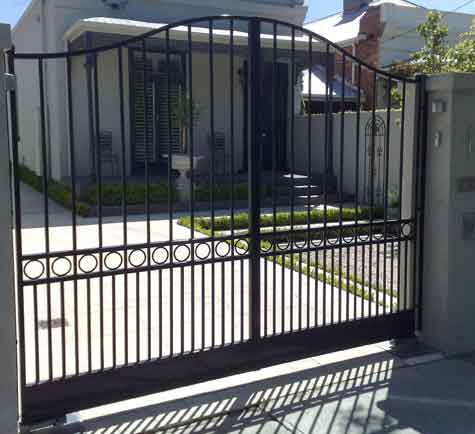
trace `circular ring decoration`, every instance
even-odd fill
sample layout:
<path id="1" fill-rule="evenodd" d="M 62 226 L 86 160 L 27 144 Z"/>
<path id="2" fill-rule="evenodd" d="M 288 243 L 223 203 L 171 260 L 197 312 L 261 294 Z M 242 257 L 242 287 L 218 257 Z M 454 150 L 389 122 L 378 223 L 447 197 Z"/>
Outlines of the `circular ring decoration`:
<path id="1" fill-rule="evenodd" d="M 72 265 L 71 260 L 66 257 L 61 256 L 55 259 L 52 264 L 52 270 L 55 275 L 59 277 L 63 277 L 69 274 L 72 268 Z M 63 272 L 58 272 L 57 267 L 59 266 L 61 269 L 61 263 L 63 263 L 64 261 L 65 268 Z"/>
<path id="2" fill-rule="evenodd" d="M 369 232 L 367 232 L 362 231 L 361 233 L 357 234 L 357 240 L 364 242 L 368 241 L 370 237 L 369 236 Z M 368 230 L 369 231 L 369 227 Z"/>
<path id="3" fill-rule="evenodd" d="M 135 268 L 141 267 L 145 263 L 146 259 L 146 255 L 144 251 L 140 249 L 135 249 L 129 254 L 128 259 L 130 264 Z"/>
<path id="4" fill-rule="evenodd" d="M 168 261 L 169 257 L 169 251 L 167 248 L 163 247 L 158 247 L 153 250 L 152 255 L 152 259 L 154 263 L 158 265 L 162 265 L 166 263 Z"/>
<path id="5" fill-rule="evenodd" d="M 390 224 L 387 230 L 388 232 L 387 237 L 390 238 L 398 238 L 398 232 L 400 229 L 400 225 L 399 223 L 397 224 L 394 223 Z"/>
<path id="6" fill-rule="evenodd" d="M 407 238 L 412 237 L 413 233 L 412 223 L 406 223 L 402 225 L 401 230 L 401 234 L 405 237 Z"/>
<path id="7" fill-rule="evenodd" d="M 381 240 L 385 238 L 384 229 L 384 228 L 380 226 L 375 226 L 377 227 L 373 228 L 373 238 L 376 240 Z M 376 230 L 376 231 L 374 230 L 375 228 Z"/>
<path id="8" fill-rule="evenodd" d="M 339 241 L 339 235 L 337 230 L 329 230 L 327 234 L 327 243 L 330 245 L 337 245 Z"/>
<path id="9" fill-rule="evenodd" d="M 122 256 L 119 252 L 113 251 L 107 254 L 104 259 L 104 264 L 107 269 L 113 271 L 117 270 L 121 267 L 123 263 L 123 258 Z M 115 257 L 119 258 L 114 261 Z M 110 261 L 112 261 L 112 264 L 110 264 Z M 115 261 L 115 266 L 114 264 Z"/>
<path id="10" fill-rule="evenodd" d="M 221 241 L 217 243 L 215 247 L 215 252 L 218 257 L 226 257 L 230 254 L 231 250 L 231 244 L 226 241 Z M 223 248 L 219 247 L 221 246 L 225 247 Z M 222 250 L 222 253 L 219 251 Z"/>
<path id="11" fill-rule="evenodd" d="M 273 243 L 271 239 L 270 238 L 268 239 L 261 239 L 261 241 L 265 241 L 266 242 L 265 244 L 261 243 L 260 246 L 260 251 L 263 253 L 267 253 L 271 251 L 273 247 Z"/>
<path id="12" fill-rule="evenodd" d="M 191 250 L 189 246 L 187 245 L 179 245 L 174 249 L 173 254 L 174 260 L 175 260 L 180 263 L 182 263 L 186 261 L 190 258 L 191 254 Z"/>
<path id="13" fill-rule="evenodd" d="M 82 272 L 87 274 L 91 273 L 96 269 L 98 265 L 98 261 L 97 257 L 91 254 L 86 254 L 88 255 L 85 255 L 80 259 L 78 264 L 79 268 Z M 89 267 L 87 266 L 89 262 L 92 258 L 92 262 L 88 265 L 90 265 Z M 87 262 L 85 263 L 87 264 L 83 265 L 83 261 Z"/>
<path id="14" fill-rule="evenodd" d="M 323 238 L 321 235 L 320 238 L 312 238 L 311 243 L 313 247 L 320 247 L 323 243 Z"/>
<path id="15" fill-rule="evenodd" d="M 346 244 L 350 244 L 355 241 L 355 239 L 356 233 L 355 228 L 344 228 L 343 231 L 344 232 L 348 231 L 349 234 L 343 234 L 343 240 Z"/>
<path id="16" fill-rule="evenodd" d="M 245 239 L 237 239 L 237 243 L 235 245 L 235 250 L 238 255 L 246 255 L 249 251 L 249 244 L 247 240 Z"/>
<path id="17" fill-rule="evenodd" d="M 37 259 L 35 259 L 27 262 L 24 266 L 23 272 L 26 277 L 31 280 L 35 280 L 41 277 L 45 271 L 45 264 L 41 261 Z M 33 264 L 39 264 L 39 268 L 35 274 L 30 273 L 34 273 L 36 266 L 34 265 Z M 33 270 L 27 271 L 27 270 L 33 265 Z"/>
<path id="18" fill-rule="evenodd" d="M 300 249 L 304 249 L 306 247 L 307 243 L 307 241 L 305 240 L 301 241 L 295 241 L 294 243 L 296 247 Z"/>
<path id="19" fill-rule="evenodd" d="M 283 242 L 276 241 L 276 244 L 277 250 L 281 251 L 285 251 L 285 250 L 289 249 L 290 245 L 291 245 L 290 240 L 286 239 L 288 240 Z"/>
<path id="20" fill-rule="evenodd" d="M 211 252 L 211 248 L 209 244 L 204 242 L 199 244 L 198 244 L 195 250 L 195 256 L 200 260 L 205 260 L 210 257 Z"/>

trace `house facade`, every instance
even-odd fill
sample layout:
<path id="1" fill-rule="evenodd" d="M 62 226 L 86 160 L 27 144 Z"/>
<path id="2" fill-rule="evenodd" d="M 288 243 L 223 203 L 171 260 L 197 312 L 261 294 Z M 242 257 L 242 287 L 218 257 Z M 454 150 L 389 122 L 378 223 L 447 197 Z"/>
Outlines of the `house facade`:
<path id="1" fill-rule="evenodd" d="M 15 71 L 19 78 L 18 110 L 21 135 L 19 139 L 20 163 L 42 175 L 42 142 L 46 142 L 50 178 L 59 181 L 67 179 L 71 173 L 68 143 L 71 138 L 68 123 L 75 125 L 72 134 L 76 149 L 74 157 L 77 177 L 89 178 L 98 164 L 96 146 L 105 146 L 109 155 L 102 174 L 113 176 L 119 174 L 122 149 L 121 137 L 125 137 L 126 175 L 142 174 L 145 160 L 151 161 L 155 173 L 160 174 L 170 153 L 185 153 L 193 130 L 194 154 L 206 160 L 211 145 L 209 122 L 211 106 L 214 112 L 215 148 L 226 155 L 217 170 L 229 171 L 229 150 L 233 141 L 242 145 L 246 142 L 247 105 L 245 84 L 247 53 L 236 53 L 232 82 L 229 73 L 229 37 L 223 36 L 224 29 L 212 29 L 215 40 L 213 47 L 213 91 L 216 97 L 210 102 L 209 50 L 203 47 L 209 37 L 205 22 L 193 24 L 192 34 L 193 54 L 191 64 L 186 53 L 186 31 L 177 28 L 169 32 L 168 59 L 164 31 L 149 39 L 145 57 L 140 44 L 131 44 L 122 50 L 120 68 L 117 50 L 102 51 L 95 60 L 92 56 L 73 56 L 68 66 L 65 59 L 45 60 L 41 66 L 43 77 L 43 103 L 41 98 L 37 63 L 29 60 L 17 61 Z M 14 45 L 17 52 L 56 52 L 81 50 L 117 43 L 178 21 L 195 17 L 228 15 L 243 16 L 259 16 L 302 25 L 307 9 L 305 0 L 162 0 L 158 1 L 88 0 L 33 0 L 13 30 Z M 190 66 L 193 70 L 193 129 L 189 126 L 185 131 L 169 119 L 179 117 L 176 112 L 187 103 L 190 92 L 187 74 Z M 294 88 L 290 83 L 288 70 L 283 66 L 282 75 L 287 92 L 282 92 L 283 116 L 287 116 Z M 234 155 L 234 169 L 238 171 L 245 167 L 245 146 L 238 146 Z M 229 131 L 231 82 L 234 95 L 234 135 Z M 245 44 L 248 36 L 236 21 L 235 43 Z M 68 100 L 72 106 L 73 120 L 68 117 Z M 120 109 L 120 97 L 126 101 L 123 114 Z M 66 71 L 69 66 L 71 90 L 69 90 Z M 147 83 L 144 82 L 143 70 L 147 70 Z M 289 43 L 282 40 L 282 50 Z M 94 79 L 99 83 L 96 94 Z"/>

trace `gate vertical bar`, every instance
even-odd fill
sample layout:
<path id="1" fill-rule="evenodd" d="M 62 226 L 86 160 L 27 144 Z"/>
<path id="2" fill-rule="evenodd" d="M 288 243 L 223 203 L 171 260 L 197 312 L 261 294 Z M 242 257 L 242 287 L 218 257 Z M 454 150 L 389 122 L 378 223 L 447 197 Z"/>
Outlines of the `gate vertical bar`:
<path id="1" fill-rule="evenodd" d="M 2 154 L 0 175 L 2 184 L 5 189 L 1 192 L 2 206 L 0 213 L 0 240 L 2 247 L 0 251 L 0 271 L 3 287 L 0 296 L 0 339 L 4 353 L 0 362 L 1 371 L 3 376 L 0 386 L 0 399 L 2 403 L 2 410 L 0 414 L 0 423 L 3 432 L 16 432 L 18 428 L 18 373 L 24 381 L 24 363 L 19 373 L 17 366 L 17 347 L 16 337 L 21 338 L 20 346 L 24 341 L 23 332 L 18 330 L 15 323 L 15 286 L 17 286 L 17 298 L 21 287 L 18 284 L 21 273 L 17 272 L 15 284 L 14 267 L 14 259 L 15 253 L 12 235 L 15 237 L 15 243 L 18 248 L 18 236 L 21 240 L 19 213 L 20 203 L 15 201 L 19 190 L 19 180 L 14 176 L 13 190 L 10 182 L 11 158 L 16 166 L 13 169 L 13 175 L 17 175 L 18 167 L 18 134 L 16 114 L 16 94 L 14 89 L 0 86 L 0 147 Z M 11 27 L 5 24 L 0 24 L 0 77 L 5 72 L 13 73 L 13 66 L 14 60 L 12 50 L 5 58 L 3 50 L 11 48 Z M 16 207 L 14 213 L 15 234 L 12 234 L 12 204 Z M 23 317 L 18 309 L 18 318 Z M 11 144 L 9 149 L 9 139 Z"/>
<path id="2" fill-rule="evenodd" d="M 19 379 L 19 383 L 20 397 L 23 396 L 26 384 L 25 342 L 24 330 L 23 326 L 24 322 L 23 288 L 22 283 L 23 283 L 22 262 L 23 247 L 22 238 L 22 217 L 20 193 L 19 158 L 19 137 L 17 111 L 17 100 L 16 89 L 8 91 L 8 100 L 10 115 L 7 119 L 10 127 L 11 153 L 12 164 L 11 169 L 14 218 L 14 225 L 15 231 L 14 235 L 16 258 L 16 268 L 15 283 L 17 287 L 16 301 L 17 305 L 16 308 L 19 325 L 16 330 L 17 335 L 19 359 L 17 375 Z M 15 48 L 13 47 L 8 52 L 6 62 L 6 70 L 13 75 L 15 74 Z M 35 347 L 35 363 L 38 363 L 38 352 Z M 23 410 L 22 401 L 20 401 L 21 412 L 23 415 Z M 39 381 L 39 374 L 36 375 L 36 381 Z M 38 373 L 39 369 L 35 370 Z"/>
<path id="3" fill-rule="evenodd" d="M 252 18 L 249 24 L 250 76 L 250 138 L 248 148 L 248 166 L 249 170 L 248 174 L 249 188 L 249 251 L 250 255 L 249 264 L 249 286 L 251 307 L 250 328 L 252 342 L 260 338 L 261 325 L 260 310 L 260 242 L 259 238 L 260 212 L 260 187 L 259 183 L 260 157 L 260 151 L 259 147 L 260 141 L 259 127 L 260 99 L 260 85 L 261 81 L 260 72 L 260 23 L 258 19 Z"/>
<path id="4" fill-rule="evenodd" d="M 415 130 L 417 135 L 416 140 L 416 146 L 414 164 L 414 174 L 416 182 L 414 184 L 415 191 L 413 196 L 414 204 L 413 218 L 415 219 L 416 236 L 415 245 L 413 252 L 413 307 L 416 312 L 417 329 L 421 331 L 422 327 L 423 271 L 424 254 L 423 249 L 424 225 L 425 187 L 426 177 L 425 173 L 427 146 L 427 101 L 426 82 L 427 78 L 424 74 L 416 77 L 416 120 Z M 406 309 L 408 308 L 406 299 Z"/>

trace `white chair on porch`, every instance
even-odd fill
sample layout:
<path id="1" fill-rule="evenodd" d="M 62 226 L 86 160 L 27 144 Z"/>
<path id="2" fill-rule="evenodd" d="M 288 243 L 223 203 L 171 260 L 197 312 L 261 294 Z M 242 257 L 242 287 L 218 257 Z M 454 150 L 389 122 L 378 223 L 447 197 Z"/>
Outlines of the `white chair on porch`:
<path id="1" fill-rule="evenodd" d="M 214 147 L 214 159 L 215 175 L 226 175 L 226 165 L 225 142 L 225 134 L 222 132 L 214 132 L 214 144 L 211 135 L 209 135 L 210 157 L 211 159 L 211 152 Z"/>
<path id="2" fill-rule="evenodd" d="M 99 135 L 100 156 L 101 168 L 104 168 L 104 166 L 109 165 L 111 172 L 110 176 L 116 176 L 117 171 L 118 167 L 118 158 L 114 151 L 113 147 L 112 132 L 110 131 L 101 131 Z"/>

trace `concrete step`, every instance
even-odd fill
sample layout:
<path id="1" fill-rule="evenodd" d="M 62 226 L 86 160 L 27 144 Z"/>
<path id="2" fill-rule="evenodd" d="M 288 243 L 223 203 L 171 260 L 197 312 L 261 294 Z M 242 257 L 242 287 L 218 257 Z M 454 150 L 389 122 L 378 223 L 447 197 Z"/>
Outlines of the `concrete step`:
<path id="1" fill-rule="evenodd" d="M 298 201 L 305 202 L 305 203 L 310 199 L 311 204 L 312 203 L 316 201 L 320 201 L 319 202 L 323 201 L 324 196 L 320 194 L 315 194 L 317 195 L 309 195 L 311 196 L 305 195 L 301 195 L 295 196 L 295 200 Z"/>
<path id="2" fill-rule="evenodd" d="M 301 185 L 308 185 L 309 181 L 313 184 L 316 184 L 315 180 L 313 180 L 311 176 L 309 179 L 309 177 L 305 175 L 295 174 L 292 176 L 293 175 L 289 173 L 280 176 L 277 181 L 278 184 L 283 185 L 296 185 L 294 186 Z"/>

